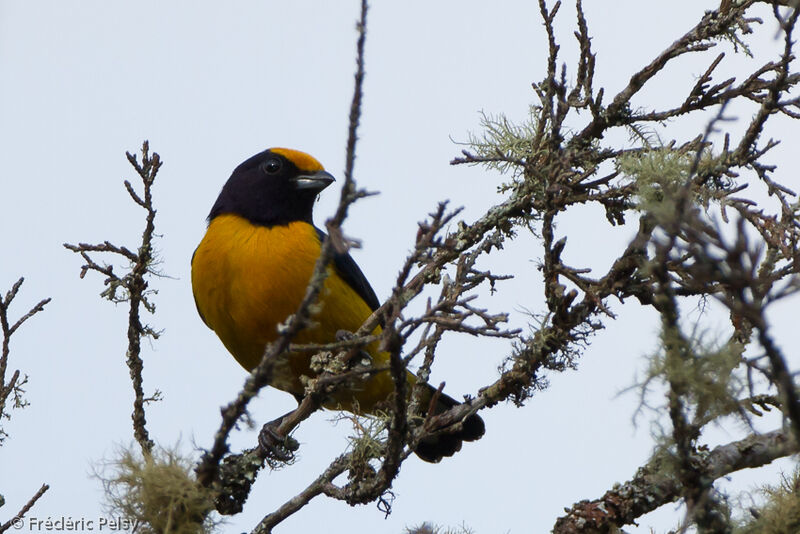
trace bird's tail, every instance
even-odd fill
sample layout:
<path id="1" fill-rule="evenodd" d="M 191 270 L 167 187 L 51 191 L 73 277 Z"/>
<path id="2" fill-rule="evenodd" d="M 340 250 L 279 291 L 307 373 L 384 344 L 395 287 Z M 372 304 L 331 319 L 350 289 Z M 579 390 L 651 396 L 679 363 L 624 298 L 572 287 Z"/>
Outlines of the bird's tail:
<path id="1" fill-rule="evenodd" d="M 444 457 L 450 457 L 460 450 L 463 441 L 476 441 L 485 433 L 485 426 L 483 421 L 476 413 L 463 420 L 462 429 L 454 433 L 443 433 L 423 439 L 416 448 L 415 453 L 424 461 L 435 463 L 439 461 Z M 461 403 L 440 392 L 434 410 L 434 415 L 441 413 Z M 426 393 L 421 400 L 428 403 L 437 390 L 428 385 Z"/>

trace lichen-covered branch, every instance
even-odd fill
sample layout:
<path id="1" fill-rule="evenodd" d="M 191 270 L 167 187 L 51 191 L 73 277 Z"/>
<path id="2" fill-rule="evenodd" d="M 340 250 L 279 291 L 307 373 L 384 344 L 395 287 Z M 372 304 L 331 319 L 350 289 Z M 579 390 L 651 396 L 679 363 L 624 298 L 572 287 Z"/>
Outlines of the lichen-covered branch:
<path id="1" fill-rule="evenodd" d="M 581 501 L 573 505 L 566 515 L 558 519 L 553 530 L 554 534 L 572 534 L 587 533 L 600 534 L 618 532 L 617 528 L 634 523 L 637 518 L 663 505 L 674 502 L 684 495 L 685 487 L 680 479 L 663 469 L 663 463 L 671 461 L 664 457 L 657 457 L 648 464 L 640 468 L 632 479 L 611 489 L 598 499 Z M 778 459 L 798 452 L 798 444 L 791 435 L 781 431 L 774 431 L 760 435 L 751 435 L 744 439 L 717 447 L 710 451 L 699 451 L 691 457 L 693 469 L 698 475 L 713 481 L 743 469 L 760 467 Z"/>
<path id="2" fill-rule="evenodd" d="M 126 179 L 124 185 L 132 200 L 146 211 L 145 224 L 141 241 L 135 253 L 123 246 L 116 246 L 108 241 L 95 245 L 83 243 L 77 245 L 63 244 L 67 249 L 80 254 L 86 263 L 81 268 L 81 279 L 89 270 L 98 272 L 105 276 L 104 284 L 106 288 L 100 295 L 116 303 L 125 302 L 129 304 L 126 360 L 134 391 L 134 406 L 132 416 L 134 436 L 146 456 L 151 452 L 154 444 L 146 428 L 145 404 L 160 397 L 158 391 L 149 398 L 145 396 L 142 377 L 143 363 L 141 356 L 141 338 L 146 337 L 158 338 L 158 333 L 141 321 L 141 308 L 154 314 L 155 306 L 149 298 L 151 291 L 147 279 L 149 275 L 158 274 L 154 269 L 156 261 L 153 248 L 155 209 L 153 204 L 152 187 L 162 162 L 157 152 L 150 155 L 148 142 L 144 141 L 142 148 L 142 163 L 134 154 L 126 153 L 129 162 L 134 168 L 142 181 L 143 191 L 141 196 Z M 130 270 L 120 276 L 114 272 L 113 265 L 96 263 L 91 256 L 91 252 L 110 253 L 121 257 L 130 262 Z"/>
<path id="3" fill-rule="evenodd" d="M 12 335 L 29 319 L 38 313 L 44 310 L 44 306 L 50 302 L 50 298 L 42 299 L 18 319 L 12 323 L 9 317 L 9 307 L 17 295 L 25 279 L 20 277 L 4 296 L 0 295 L 0 328 L 3 337 L 0 352 L 0 423 L 4 419 L 10 419 L 10 408 L 23 408 L 28 404 L 23 397 L 23 387 L 27 381 L 27 375 L 22 375 L 19 369 L 14 370 L 9 379 L 7 376 L 10 353 L 10 343 Z M 0 533 L 7 531 L 12 526 L 16 528 L 18 524 L 50 487 L 44 483 L 13 518 L 0 525 Z M 0 446 L 8 436 L 0 424 Z M 12 406 L 8 408 L 7 403 L 10 397 L 14 400 Z M 0 494 L 0 507 L 5 502 L 4 498 Z"/>
<path id="4" fill-rule="evenodd" d="M 23 387 L 27 380 L 18 369 L 13 371 L 10 378 L 7 377 L 10 352 L 10 342 L 12 336 L 20 326 L 37 313 L 43 311 L 45 305 L 50 302 L 51 298 L 45 298 L 40 301 L 13 323 L 9 319 L 8 310 L 25 279 L 21 277 L 4 296 L 0 296 L 0 329 L 3 335 L 2 346 L 0 350 L 0 420 L 11 418 L 6 403 L 13 394 L 13 407 L 24 407 L 26 403 L 22 395 Z M 6 437 L 6 434 L 0 425 L 0 446 Z"/>

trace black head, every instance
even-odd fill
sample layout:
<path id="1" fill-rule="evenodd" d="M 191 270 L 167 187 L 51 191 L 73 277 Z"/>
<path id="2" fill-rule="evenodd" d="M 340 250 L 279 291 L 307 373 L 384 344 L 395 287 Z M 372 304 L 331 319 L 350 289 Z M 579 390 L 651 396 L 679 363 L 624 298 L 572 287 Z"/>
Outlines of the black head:
<path id="1" fill-rule="evenodd" d="M 224 186 L 208 217 L 209 221 L 221 214 L 234 214 L 244 217 L 252 223 L 266 226 L 287 224 L 294 221 L 304 221 L 312 224 L 312 212 L 313 204 L 319 192 L 332 183 L 334 179 L 322 166 L 318 161 L 309 155 L 295 150 L 280 148 L 272 148 L 256 155 L 241 163 L 234 171 Z"/>

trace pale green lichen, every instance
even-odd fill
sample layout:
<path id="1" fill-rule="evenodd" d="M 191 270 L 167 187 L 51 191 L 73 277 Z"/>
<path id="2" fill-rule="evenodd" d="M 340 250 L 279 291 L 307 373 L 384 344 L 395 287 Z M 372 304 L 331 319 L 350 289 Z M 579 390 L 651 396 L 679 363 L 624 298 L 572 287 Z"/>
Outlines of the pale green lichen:
<path id="1" fill-rule="evenodd" d="M 152 456 L 144 457 L 130 449 L 121 449 L 116 458 L 105 465 L 103 470 L 96 475 L 102 482 L 105 491 L 106 511 L 110 516 L 123 518 L 137 525 L 136 531 L 142 534 L 203 534 L 213 532 L 218 524 L 211 516 L 214 509 L 213 494 L 210 490 L 198 484 L 194 477 L 192 460 L 181 455 L 175 450 L 155 449 Z"/>
<path id="2" fill-rule="evenodd" d="M 759 490 L 765 500 L 762 505 L 749 507 L 749 517 L 741 520 L 734 530 L 734 534 L 795 534 L 800 531 L 800 490 L 800 470 L 796 470 L 792 476 L 783 475 L 781 483 L 777 486 L 764 486 Z"/>
<path id="3" fill-rule="evenodd" d="M 633 181 L 637 187 L 637 202 L 639 210 L 653 215 L 658 222 L 672 219 L 680 212 L 678 204 L 682 198 L 687 198 L 696 205 L 700 205 L 707 209 L 711 203 L 717 200 L 734 185 L 733 180 L 725 176 L 720 177 L 720 172 L 724 169 L 723 156 L 715 156 L 709 149 L 704 149 L 699 155 L 695 152 L 666 146 L 656 148 L 639 150 L 622 155 L 616 159 L 616 170 Z M 697 176 L 710 178 L 697 181 Z"/>
<path id="4" fill-rule="evenodd" d="M 478 157 L 488 159 L 485 164 L 488 168 L 496 170 L 502 174 L 510 173 L 516 178 L 522 175 L 524 168 L 512 162 L 532 161 L 534 154 L 534 140 L 539 120 L 539 110 L 532 106 L 528 118 L 520 122 L 512 121 L 502 113 L 494 115 L 480 111 L 481 134 L 470 134 L 466 143 L 475 153 Z"/>

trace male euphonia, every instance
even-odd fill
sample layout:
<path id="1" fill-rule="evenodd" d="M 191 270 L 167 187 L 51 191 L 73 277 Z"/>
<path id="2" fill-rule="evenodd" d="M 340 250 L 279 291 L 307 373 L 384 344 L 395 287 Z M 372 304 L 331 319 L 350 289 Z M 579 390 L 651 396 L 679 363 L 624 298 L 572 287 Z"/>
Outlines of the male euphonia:
<path id="1" fill-rule="evenodd" d="M 278 326 L 297 310 L 310 280 L 325 234 L 313 225 L 312 210 L 316 197 L 335 180 L 316 159 L 302 152 L 283 148 L 272 148 L 247 159 L 234 170 L 210 211 L 208 228 L 192 259 L 192 280 L 194 297 L 201 318 L 218 336 L 227 349 L 245 369 L 251 370 L 259 363 L 267 345 L 278 337 Z M 355 332 L 379 305 L 376 295 L 362 272 L 348 253 L 336 253 L 333 258 L 309 327 L 298 333 L 292 342 L 321 344 L 335 341 L 338 331 Z M 327 408 L 371 413 L 395 391 L 389 371 L 374 374 L 349 389 L 338 391 L 323 405 Z M 460 450 L 462 441 L 478 440 L 484 432 L 484 423 L 478 415 L 472 415 L 465 420 L 459 433 L 436 436 L 422 442 L 414 452 L 423 460 L 435 462 Z M 270 385 L 302 399 L 304 391 L 300 376 L 312 376 L 309 353 L 289 352 L 275 362 Z M 385 366 L 389 355 L 379 351 L 376 342 L 364 348 L 375 366 Z M 439 413 L 459 403 L 441 393 L 435 411 Z M 428 385 L 422 405 L 427 407 L 435 390 Z M 409 372 L 409 383 L 414 384 L 415 376 Z"/>

